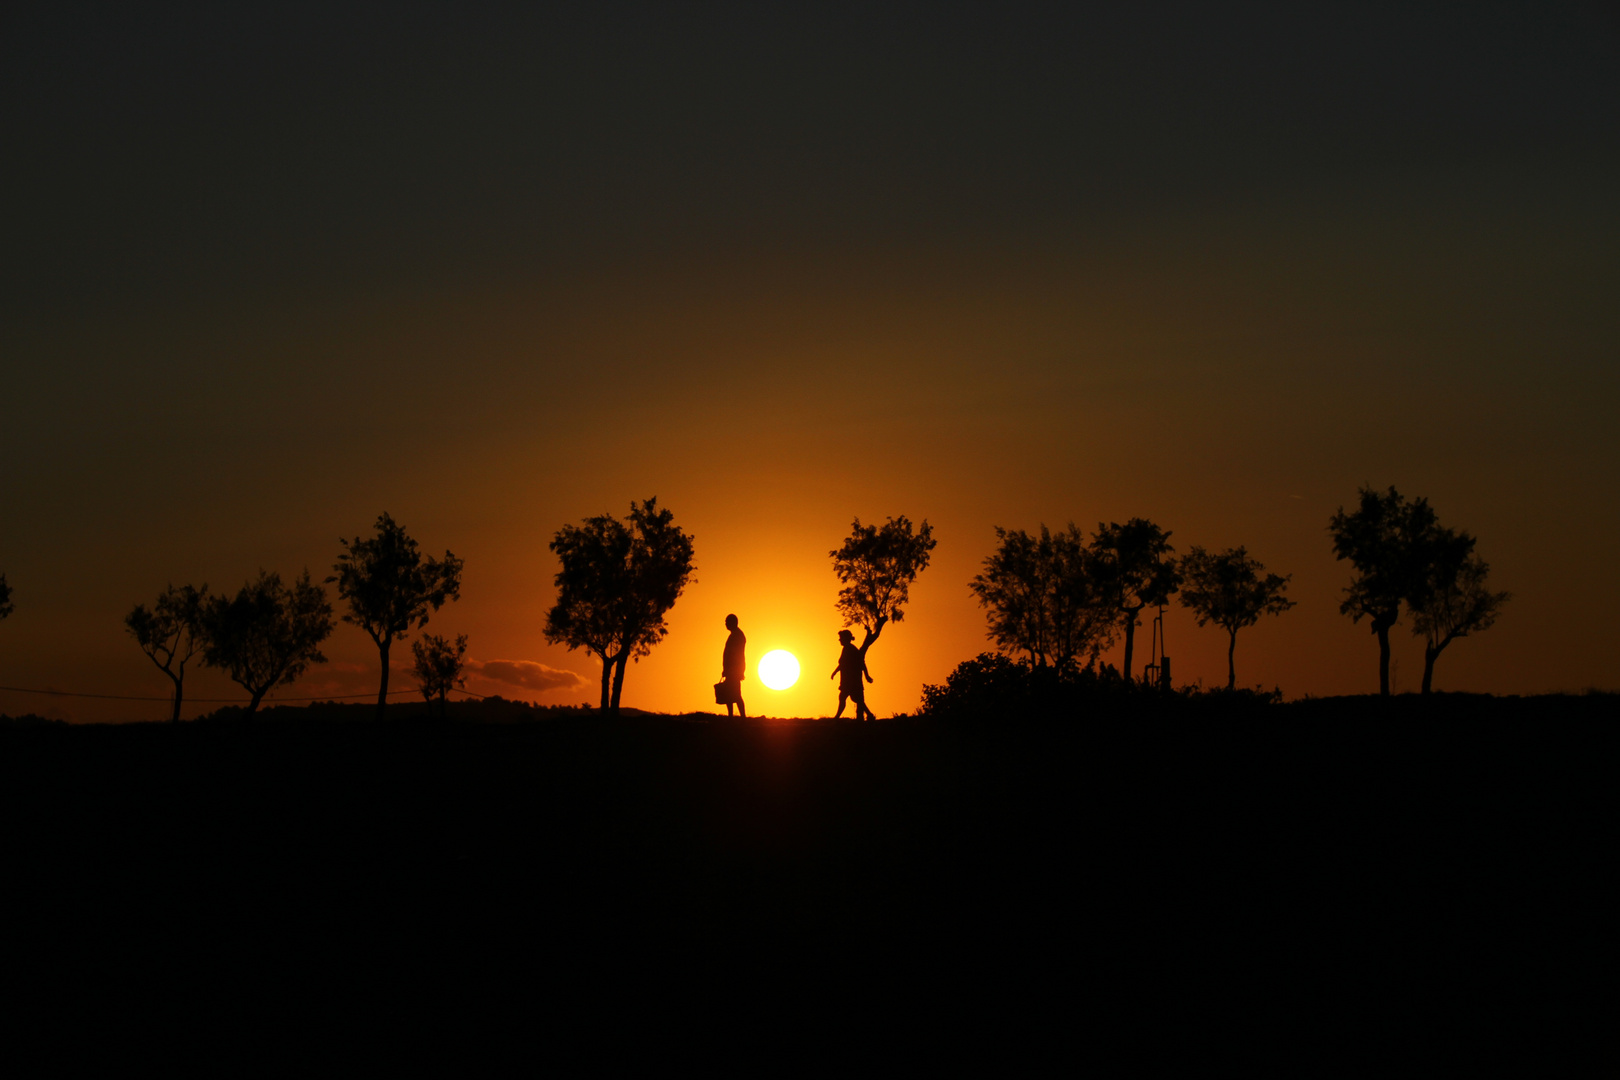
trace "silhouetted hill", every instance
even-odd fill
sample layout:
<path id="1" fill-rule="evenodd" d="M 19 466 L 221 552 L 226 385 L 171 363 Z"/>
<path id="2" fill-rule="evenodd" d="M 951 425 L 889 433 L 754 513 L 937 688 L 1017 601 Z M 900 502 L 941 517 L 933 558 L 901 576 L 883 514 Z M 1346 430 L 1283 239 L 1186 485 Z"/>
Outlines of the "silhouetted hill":
<path id="1" fill-rule="evenodd" d="M 1616 733 L 1614 695 L 1501 698 L 1449 695 L 1257 704 L 1238 712 L 1009 726 L 900 720 L 870 724 L 682 722 L 669 716 L 605 718 L 584 710 L 461 711 L 493 722 L 349 723 L 345 706 L 270 710 L 254 723 L 7 727 L 0 734 L 0 804 L 9 925 L 53 946 L 48 963 L 8 969 L 47 1010 L 151 1002 L 200 1026 L 267 1008 L 289 1024 L 360 1011 L 402 1015 L 564 1016 L 606 1001 L 668 1011 L 742 994 L 762 1008 L 816 1008 L 856 1026 L 923 1013 L 946 1040 L 1113 1027 L 1148 1017 L 1180 1039 L 1275 1041 L 1280 1030 L 1327 1045 L 1377 1045 L 1396 1028 L 1434 1031 L 1556 1001 L 1564 1026 L 1592 1020 L 1603 1006 L 1572 988 L 1591 965 L 1580 944 L 1604 925 Z"/>
<path id="2" fill-rule="evenodd" d="M 375 701 L 317 701 L 302 705 L 265 705 L 250 717 L 243 707 L 227 706 L 200 717 L 194 722 L 208 724 L 332 724 L 377 723 Z M 544 706 L 495 696 L 448 701 L 444 720 L 455 723 L 498 724 L 539 722 L 572 715 L 592 715 L 593 709 L 576 706 Z M 421 699 L 391 700 L 384 724 L 437 723 L 442 719 Z M 638 714 L 640 710 L 622 710 Z"/>

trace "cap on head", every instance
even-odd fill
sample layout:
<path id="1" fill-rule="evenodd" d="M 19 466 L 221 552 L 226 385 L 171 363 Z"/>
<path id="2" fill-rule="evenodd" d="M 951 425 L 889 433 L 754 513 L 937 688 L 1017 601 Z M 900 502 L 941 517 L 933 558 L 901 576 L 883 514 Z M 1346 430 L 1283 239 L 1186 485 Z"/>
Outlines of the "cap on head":
<path id="1" fill-rule="evenodd" d="M 730 629 L 738 629 L 738 617 L 734 614 L 727 614 L 725 621 L 725 625 Z"/>

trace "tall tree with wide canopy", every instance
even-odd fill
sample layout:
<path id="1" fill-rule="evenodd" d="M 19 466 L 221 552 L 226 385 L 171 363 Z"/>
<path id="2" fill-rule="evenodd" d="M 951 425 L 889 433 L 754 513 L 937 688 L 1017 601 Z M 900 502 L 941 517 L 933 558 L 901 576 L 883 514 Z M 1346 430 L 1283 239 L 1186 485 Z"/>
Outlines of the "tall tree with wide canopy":
<path id="1" fill-rule="evenodd" d="M 674 524 L 671 510 L 658 508 L 656 497 L 632 506 L 625 522 L 606 514 L 586 519 L 581 525 L 563 525 L 549 546 L 561 563 L 555 579 L 559 597 L 546 617 L 545 640 L 591 651 L 602 659 L 601 707 L 616 713 L 620 705 L 627 661 L 645 656 L 668 634 L 665 617 L 693 576 L 694 539 Z"/>
<path id="2" fill-rule="evenodd" d="M 1379 675 L 1381 695 L 1389 696 L 1390 630 L 1398 621 L 1403 603 L 1424 590 L 1425 540 L 1436 526 L 1436 516 L 1423 497 L 1409 502 L 1392 486 L 1382 493 L 1364 485 L 1356 511 L 1348 513 L 1341 507 L 1328 523 L 1336 559 L 1350 561 L 1356 573 L 1346 590 L 1340 611 L 1358 622 L 1365 616 L 1380 644 Z"/>
<path id="3" fill-rule="evenodd" d="M 853 519 L 852 532 L 840 548 L 829 552 L 835 573 L 842 585 L 835 606 L 847 626 L 858 625 L 865 633 L 860 649 L 863 659 L 887 623 L 904 621 L 903 605 L 909 601 L 909 588 L 927 566 L 936 543 L 926 518 L 915 528 L 905 515 L 888 518 L 883 526 L 862 526 L 858 518 Z"/>
<path id="4" fill-rule="evenodd" d="M 171 722 L 178 722 L 181 717 L 185 665 L 205 648 L 206 640 L 203 624 L 208 597 L 206 584 L 199 589 L 189 584 L 176 589 L 171 583 L 150 608 L 138 603 L 125 619 L 125 626 L 140 648 L 173 683 L 173 704 Z"/>
<path id="5" fill-rule="evenodd" d="M 1122 525 L 1118 523 L 1099 524 L 1090 548 L 1097 580 L 1124 634 L 1124 675 L 1131 678 L 1135 631 L 1143 607 L 1164 605 L 1179 586 L 1180 578 L 1168 539 L 1172 534 L 1144 518 L 1132 518 Z"/>
<path id="6" fill-rule="evenodd" d="M 258 578 L 245 584 L 235 597 L 213 596 L 205 606 L 203 624 L 207 642 L 203 654 L 206 665 L 222 669 L 251 695 L 247 715 L 254 715 L 266 693 L 277 686 L 293 683 L 312 664 L 327 661 L 319 647 L 334 628 L 333 610 L 322 587 L 312 582 L 307 569 L 290 586 L 284 585 L 278 573 L 261 571 Z"/>
<path id="7" fill-rule="evenodd" d="M 1264 565 L 1251 558 L 1242 546 L 1212 554 L 1195 545 L 1181 561 L 1182 584 L 1179 597 L 1182 605 L 1194 613 L 1199 627 L 1212 622 L 1229 633 L 1227 690 L 1235 689 L 1235 646 L 1238 630 L 1255 624 L 1262 615 L 1279 615 L 1295 605 L 1284 596 L 1290 576 L 1266 574 Z"/>
<path id="8" fill-rule="evenodd" d="M 417 543 L 386 511 L 377 518 L 375 537 L 339 541 L 345 549 L 327 582 L 337 584 L 339 596 L 349 604 L 342 620 L 361 627 L 370 635 L 380 652 L 381 675 L 377 703 L 377 718 L 382 719 L 387 705 L 391 644 L 427 624 L 431 611 L 436 611 L 448 601 L 458 600 L 463 561 L 446 550 L 443 560 L 422 556 Z"/>
<path id="9" fill-rule="evenodd" d="M 1492 591 L 1488 586 L 1489 565 L 1474 553 L 1476 541 L 1469 533 L 1436 526 L 1423 543 L 1423 567 L 1418 590 L 1407 599 L 1413 615 L 1413 635 L 1425 637 L 1425 664 L 1421 687 L 1422 694 L 1431 693 L 1435 663 L 1442 651 L 1456 639 L 1491 628 L 1512 594 Z"/>
<path id="10" fill-rule="evenodd" d="M 996 527 L 998 549 L 984 560 L 984 569 L 968 585 L 986 611 L 989 624 L 987 635 L 1002 651 L 1025 651 L 1036 666 L 1068 667 L 1087 652 L 1093 658 L 1113 639 L 1113 613 L 1103 607 L 1082 533 L 1071 523 L 1067 530 L 1052 534 L 1043 523 L 1038 535 Z"/>

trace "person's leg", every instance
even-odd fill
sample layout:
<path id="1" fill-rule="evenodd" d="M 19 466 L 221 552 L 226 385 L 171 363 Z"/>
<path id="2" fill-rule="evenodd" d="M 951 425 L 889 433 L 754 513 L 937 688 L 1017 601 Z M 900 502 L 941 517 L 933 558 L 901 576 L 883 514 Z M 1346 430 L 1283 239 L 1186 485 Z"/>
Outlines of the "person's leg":
<path id="1" fill-rule="evenodd" d="M 840 690 L 838 698 L 838 705 L 833 720 L 841 719 L 847 700 L 847 695 L 844 691 Z"/>
<path id="2" fill-rule="evenodd" d="M 856 705 L 856 720 L 868 720 L 872 719 L 871 713 L 866 704 L 864 696 L 864 687 L 857 687 L 850 695 L 854 698 Z"/>
<path id="3" fill-rule="evenodd" d="M 745 718 L 747 717 L 745 704 L 740 692 L 737 697 L 737 705 L 739 718 Z"/>

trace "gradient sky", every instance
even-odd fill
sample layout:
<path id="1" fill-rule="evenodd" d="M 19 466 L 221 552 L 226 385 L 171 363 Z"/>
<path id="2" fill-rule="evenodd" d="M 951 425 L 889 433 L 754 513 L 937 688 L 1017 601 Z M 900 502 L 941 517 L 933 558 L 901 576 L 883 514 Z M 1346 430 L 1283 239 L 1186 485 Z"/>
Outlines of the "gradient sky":
<path id="1" fill-rule="evenodd" d="M 1151 517 L 1179 547 L 1240 545 L 1292 580 L 1296 609 L 1239 635 L 1238 679 L 1300 695 L 1375 691 L 1377 643 L 1336 609 L 1349 569 L 1332 558 L 1325 524 L 1364 482 L 1430 498 L 1445 523 L 1470 529 L 1512 602 L 1498 626 L 1441 657 L 1437 687 L 1516 693 L 1620 685 L 1620 498 L 1620 21 L 1605 8 L 1551 4 L 1127 5 L 1108 15 L 1064 5 L 612 5 L 517 15 L 500 8 L 281 4 L 196 7 L 52 5 L 0 23 L 0 567 L 15 590 L 16 613 L 0 625 L 0 685 L 162 696 L 169 686 L 123 633 L 122 615 L 172 581 L 234 589 L 260 568 L 327 573 L 340 548 L 387 509 L 430 550 L 452 549 L 467 561 L 464 595 L 428 628 L 468 634 L 481 669 L 468 688 L 551 703 L 595 699 L 593 660 L 543 643 L 557 527 L 655 494 L 696 538 L 697 579 L 671 614 L 669 639 L 627 676 L 626 706 L 711 710 L 727 611 L 740 615 L 754 659 L 779 646 L 799 655 L 806 677 L 785 695 L 748 683 L 750 711 L 789 716 L 830 713 L 839 624 L 829 556 L 857 517 L 929 519 L 940 542 L 906 617 L 872 651 L 878 712 L 914 709 L 922 686 L 989 645 L 967 583 L 994 544 L 994 529 Z M 341 625 L 321 667 L 285 695 L 374 689 L 377 653 L 361 630 Z M 1167 633 L 1179 680 L 1224 681 L 1224 635 L 1172 609 Z M 160 718 L 166 706 L 0 694 L 0 710 L 93 719 Z M 1422 647 L 1403 627 L 1395 632 L 1398 688 L 1417 688 Z M 195 696 L 240 697 L 217 672 L 187 682 Z"/>

